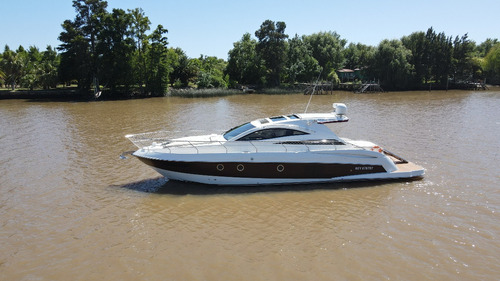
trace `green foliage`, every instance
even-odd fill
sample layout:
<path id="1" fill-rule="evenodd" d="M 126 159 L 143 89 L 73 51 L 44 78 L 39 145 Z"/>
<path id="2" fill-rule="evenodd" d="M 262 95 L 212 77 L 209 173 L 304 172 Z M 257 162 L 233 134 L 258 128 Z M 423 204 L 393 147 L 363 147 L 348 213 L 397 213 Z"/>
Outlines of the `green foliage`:
<path id="1" fill-rule="evenodd" d="M 424 32 L 415 32 L 408 36 L 406 36 L 401 39 L 404 46 L 411 51 L 412 55 L 410 59 L 410 63 L 414 66 L 414 71 L 412 79 L 412 84 L 415 85 L 420 85 L 420 84 L 428 81 L 431 73 L 430 68 L 430 57 L 429 43 Z"/>
<path id="2" fill-rule="evenodd" d="M 61 55 L 59 71 L 59 80 L 66 83 L 74 80 L 78 81 L 79 88 L 82 90 L 88 90 L 90 87 L 89 71 L 90 67 L 88 42 L 85 39 L 80 29 L 73 21 L 65 20 L 62 26 L 63 30 L 60 34 L 59 39 L 62 43 L 58 48 L 59 51 L 62 51 Z"/>
<path id="3" fill-rule="evenodd" d="M 303 40 L 308 44 L 312 51 L 312 56 L 316 59 L 323 70 L 322 74 L 322 78 L 324 78 L 334 69 L 341 69 L 344 65 L 344 48 L 347 42 L 345 39 L 341 39 L 339 34 L 335 32 L 320 32 L 308 36 L 304 36 Z"/>
<path id="4" fill-rule="evenodd" d="M 21 79 L 21 85 L 32 90 L 36 87 L 41 87 L 45 89 L 51 88 L 55 88 L 57 83 L 57 66 L 58 62 L 56 53 L 49 45 L 46 51 L 40 52 L 38 48 L 31 46 L 27 52 L 21 52 L 26 64 L 23 77 Z"/>
<path id="5" fill-rule="evenodd" d="M 62 43 L 58 49 L 62 51 L 59 71 L 61 80 L 65 82 L 76 80 L 82 92 L 86 94 L 93 85 L 95 92 L 100 91 L 100 84 L 112 93 L 122 93 L 129 96 L 135 87 L 139 87 L 139 94 L 156 95 L 163 95 L 167 91 L 169 74 L 172 70 L 168 60 L 167 38 L 163 35 L 168 32 L 161 25 L 149 35 L 145 34 L 150 28 L 150 22 L 141 9 L 127 10 L 115 9 L 110 13 L 106 10 L 108 2 L 100 0 L 76 0 L 72 2 L 76 12 L 75 20 L 66 20 L 63 24 L 63 31 L 58 38 Z"/>
<path id="6" fill-rule="evenodd" d="M 15 90 L 16 85 L 20 84 L 20 79 L 23 77 L 26 63 L 26 59 L 22 56 L 21 52 L 17 52 L 13 51 L 7 46 L 5 46 L 5 49 L 2 55 L 1 68 L 3 73 L 5 83 L 11 87 L 11 90 Z"/>
<path id="7" fill-rule="evenodd" d="M 465 80 L 469 80 L 474 78 L 474 74 L 477 70 L 477 63 L 473 59 L 475 48 L 475 43 L 469 40 L 467 33 L 460 38 L 457 36 L 453 43 L 453 70 L 455 74 L 455 79 Z"/>
<path id="8" fill-rule="evenodd" d="M 146 33 L 150 28 L 150 22 L 149 18 L 145 15 L 143 9 L 138 8 L 128 11 L 132 18 L 131 27 L 131 34 L 136 46 L 135 53 L 133 57 L 133 63 L 134 79 L 135 83 L 139 85 L 140 91 L 142 95 L 143 87 L 145 85 L 146 77 L 146 71 L 147 67 L 146 60 L 146 50 L 149 43 L 147 34 Z"/>
<path id="9" fill-rule="evenodd" d="M 498 83 L 500 82 L 500 43 L 498 43 L 493 46 L 492 46 L 487 54 L 484 59 L 484 68 L 487 73 L 489 78 L 495 82 Z"/>
<path id="10" fill-rule="evenodd" d="M 227 83 L 224 78 L 224 70 L 227 64 L 224 60 L 213 57 L 202 56 L 196 61 L 199 68 L 199 72 L 197 76 L 198 78 L 196 82 L 198 88 L 227 88 Z"/>
<path id="11" fill-rule="evenodd" d="M 98 76 L 99 80 L 105 83 L 106 87 L 115 92 L 118 86 L 123 87 L 126 91 L 130 88 L 134 80 L 133 63 L 133 58 L 135 54 L 135 43 L 131 36 L 132 16 L 121 9 L 113 9 L 111 14 L 106 14 L 103 18 L 102 29 L 98 35 L 97 52 L 99 55 Z"/>
<path id="12" fill-rule="evenodd" d="M 0 72 L 2 81 L 10 86 L 11 90 L 14 90 L 18 86 L 26 87 L 32 90 L 36 87 L 42 87 L 45 89 L 56 87 L 57 81 L 57 69 L 59 62 L 59 58 L 55 50 L 48 46 L 46 51 L 41 52 L 34 46 L 30 47 L 28 51 L 21 47 L 16 51 L 12 51 L 6 46 L 4 52 L 1 57 L 0 64 Z"/>
<path id="13" fill-rule="evenodd" d="M 211 88 L 209 89 L 204 88 L 204 89 L 185 88 L 183 89 L 171 89 L 168 93 L 172 96 L 190 98 L 202 98 L 209 97 L 226 96 L 230 95 L 241 94 L 242 92 L 238 90 L 234 89 Z"/>
<path id="14" fill-rule="evenodd" d="M 87 69 L 83 69 L 82 83 L 78 85 L 83 90 L 89 89 L 92 83 L 97 92 L 99 88 L 98 71 L 99 71 L 98 58 L 99 54 L 97 53 L 96 48 L 98 38 L 97 38 L 102 29 L 102 23 L 106 14 L 107 2 L 99 0 L 74 0 L 73 5 L 77 14 L 74 21 L 74 25 L 79 31 L 79 36 L 83 37 L 83 41 L 86 43 L 88 51 L 83 53 L 84 59 L 88 60 L 85 65 Z"/>
<path id="15" fill-rule="evenodd" d="M 318 61 L 312 56 L 312 51 L 304 41 L 304 40 L 296 35 L 296 36 L 288 41 L 288 48 L 286 70 L 285 69 L 286 77 L 285 75 L 287 83 L 304 82 L 309 82 L 313 81 L 317 78 L 321 71 Z"/>
<path id="16" fill-rule="evenodd" d="M 374 60 L 374 64 L 372 67 L 373 73 L 375 77 L 379 77 L 385 88 L 393 90 L 401 90 L 406 88 L 409 84 L 411 75 L 413 68 L 409 61 L 411 54 L 409 50 L 405 48 L 400 40 L 383 40 L 379 45 L 375 54 Z"/>
<path id="17" fill-rule="evenodd" d="M 442 85 L 446 84 L 448 78 L 452 72 L 453 66 L 453 56 L 454 52 L 453 47 L 451 40 L 451 37 L 447 37 L 443 32 L 436 34 L 432 28 L 429 28 L 426 34 L 426 38 L 428 46 L 427 52 L 428 56 L 428 65 L 430 72 L 430 79 L 434 80 L 438 84 Z"/>
<path id="18" fill-rule="evenodd" d="M 168 48 L 167 30 L 160 25 L 152 32 L 148 34 L 151 24 L 141 8 L 130 10 L 113 9 L 111 13 L 107 11 L 107 2 L 102 0 L 73 0 L 76 14 L 74 20 L 64 20 L 59 38 L 61 44 L 57 49 L 60 53 L 49 47 L 44 52 L 33 46 L 26 50 L 21 46 L 15 51 L 6 46 L 0 57 L 0 85 L 7 85 L 13 90 L 20 86 L 28 88 L 53 88 L 59 83 L 77 82 L 82 93 L 90 93 L 100 91 L 130 96 L 135 94 L 161 96 L 167 92 L 169 84 L 176 88 L 186 88 L 195 86 L 199 89 L 227 88 L 245 85 L 275 87 L 283 83 L 290 85 L 315 81 L 321 72 L 321 78 L 338 84 L 339 80 L 336 70 L 343 68 L 360 69 L 362 77 L 379 81 L 386 90 L 420 89 L 431 83 L 442 88 L 450 82 L 455 83 L 475 81 L 486 78 L 491 82 L 500 82 L 500 49 L 498 39 L 488 39 L 477 46 L 466 34 L 453 40 L 442 32 L 437 34 L 432 27 L 425 32 L 415 32 L 398 40 L 384 40 L 376 47 L 351 43 L 346 47 L 347 41 L 334 31 L 322 32 L 289 39 L 285 32 L 286 26 L 284 22 L 264 21 L 255 33 L 257 40 L 247 33 L 229 49 L 227 62 L 222 59 L 202 55 L 198 58 L 189 58 L 181 48 Z"/>
<path id="19" fill-rule="evenodd" d="M 261 24 L 260 29 L 255 32 L 255 36 L 259 39 L 256 48 L 258 55 L 262 58 L 267 69 L 267 82 L 268 86 L 280 86 L 280 79 L 285 60 L 286 48 L 285 49 L 286 43 L 285 39 L 289 36 L 285 34 L 286 24 L 280 21 L 276 22 L 276 23 L 270 20 L 266 20 Z"/>
<path id="20" fill-rule="evenodd" d="M 1 68 L 0 69 L 0 87 L 4 85 L 2 84 L 6 82 L 5 81 L 6 76 L 4 72 L 3 72 Z M 2 58 L 0 58 L 0 65 L 2 65 Z"/>
<path id="21" fill-rule="evenodd" d="M 494 39 L 488 38 L 483 43 L 479 44 L 476 48 L 476 56 L 483 57 L 485 57 L 490 51 L 493 47 L 499 43 L 498 39 Z"/>
<path id="22" fill-rule="evenodd" d="M 328 74 L 327 79 L 329 81 L 333 84 L 336 85 L 340 84 L 341 81 L 337 74 L 336 70 L 333 70 Z"/>
<path id="23" fill-rule="evenodd" d="M 231 84 L 256 85 L 262 84 L 265 79 L 265 68 L 264 63 L 256 51 L 257 41 L 251 38 L 250 33 L 245 33 L 240 41 L 233 43 L 234 48 L 229 51 L 228 56 L 228 63 L 225 72 L 228 76 Z"/>
<path id="24" fill-rule="evenodd" d="M 448 84 L 450 79 L 456 83 L 463 81 L 469 81 L 478 78 L 482 75 L 481 63 L 481 59 L 477 59 L 477 53 L 475 43 L 467 39 L 467 34 L 461 37 L 456 37 L 454 41 L 443 33 L 436 33 L 431 26 L 426 32 L 417 32 L 402 38 L 403 45 L 411 51 L 412 55 L 410 61 L 414 68 L 413 78 L 410 88 L 417 88 L 423 84 L 431 82 L 442 87 Z"/>
<path id="25" fill-rule="evenodd" d="M 397 40 L 384 40 L 376 47 L 351 43 L 344 49 L 347 42 L 335 32 L 322 32 L 300 37 L 296 36 L 284 42 L 278 49 L 285 54 L 284 64 L 284 68 L 274 68 L 278 63 L 270 63 L 274 59 L 280 58 L 280 53 L 274 53 L 271 59 L 272 50 L 263 50 L 266 45 L 279 40 L 271 40 L 272 36 L 263 36 L 267 34 L 274 34 L 276 28 L 270 20 L 264 22 L 255 34 L 260 39 L 257 43 L 247 32 L 242 39 L 234 44 L 234 48 L 229 51 L 228 65 L 226 71 L 233 85 L 237 83 L 246 84 L 254 84 L 265 77 L 268 81 L 267 86 L 277 85 L 276 79 L 286 83 L 311 82 L 322 68 L 321 78 L 336 81 L 336 69 L 346 68 L 353 69 L 361 69 L 361 78 L 379 81 L 388 89 L 420 89 L 431 83 L 442 88 L 447 87 L 449 81 L 455 82 L 475 80 L 484 76 L 483 69 L 483 57 L 494 45 L 498 40 L 489 39 L 477 47 L 474 42 L 468 40 L 467 34 L 454 40 L 443 33 L 436 33 L 432 27 L 425 32 L 416 32 Z M 495 74 L 491 71 L 487 73 L 489 77 Z"/>
<path id="26" fill-rule="evenodd" d="M 168 88 L 168 76 L 172 69 L 168 63 L 168 57 L 167 38 L 163 35 L 168 32 L 162 25 L 158 25 L 151 35 L 150 38 L 151 43 L 148 49 L 147 63 L 148 67 L 147 69 L 146 88 L 148 92 L 155 96 L 160 96 L 165 94 Z"/>
<path id="27" fill-rule="evenodd" d="M 375 47 L 366 45 L 359 43 L 355 44 L 351 42 L 344 51 L 345 62 L 343 67 L 350 69 L 357 69 L 357 68 L 361 69 L 368 66 L 372 64 L 375 55 L 376 49 Z"/>
<path id="28" fill-rule="evenodd" d="M 189 83 L 194 81 L 199 70 L 195 60 L 190 60 L 182 49 L 178 48 L 173 49 L 171 48 L 168 52 L 168 57 L 172 70 L 169 75 L 170 75 L 170 81 L 175 88 L 188 87 Z"/>

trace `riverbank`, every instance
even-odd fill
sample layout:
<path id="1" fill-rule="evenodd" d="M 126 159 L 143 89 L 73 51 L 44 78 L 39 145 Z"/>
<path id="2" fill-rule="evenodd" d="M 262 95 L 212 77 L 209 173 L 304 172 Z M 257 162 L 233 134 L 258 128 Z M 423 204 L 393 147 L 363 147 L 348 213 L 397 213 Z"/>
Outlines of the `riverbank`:
<path id="1" fill-rule="evenodd" d="M 112 100 L 135 99 L 154 97 L 159 97 L 137 93 L 112 93 L 108 91 L 103 91 L 99 96 L 94 98 L 92 94 L 90 93 L 86 95 L 80 93 L 76 87 L 69 87 L 67 88 L 62 88 L 46 90 L 17 90 L 13 91 L 5 89 L 0 89 L 0 99 L 31 99 L 54 100 Z M 171 88 L 164 96 L 169 96 L 189 98 L 198 98 L 215 97 L 235 95 L 243 95 L 249 93 L 253 93 L 270 95 L 293 94 L 303 93 L 303 89 L 299 87 L 281 87 L 283 88 L 239 89 L 223 89 L 219 88 L 211 89 L 199 89 L 193 88 L 175 89 Z"/>
<path id="2" fill-rule="evenodd" d="M 70 99 L 83 99 L 82 95 L 78 92 L 76 88 L 57 88 L 59 89 L 41 90 L 32 90 L 34 91 L 26 90 L 17 90 L 13 91 L 4 89 L 0 90 L 0 99 L 55 99 L 59 100 Z"/>
<path id="3" fill-rule="evenodd" d="M 17 90 L 13 91 L 5 89 L 0 89 L 0 100 L 7 99 L 19 99 L 54 100 L 112 100 L 135 99 L 147 98 L 151 96 L 136 94 L 130 94 L 110 93 L 105 91 L 97 98 L 89 98 L 93 95 L 82 95 L 75 86 L 66 88 L 61 88 L 46 90 Z M 265 88 L 248 90 L 232 89 L 197 89 L 193 88 L 183 89 L 171 89 L 163 96 L 169 96 L 189 98 L 200 98 L 215 97 L 235 95 L 244 95 L 248 93 L 252 93 L 270 95 L 299 94 L 304 93 L 304 87 L 284 87 L 282 88 Z M 347 91 L 340 89 L 321 92 L 322 91 L 315 91 L 315 95 L 326 94 L 333 94 L 337 92 Z M 477 89 L 488 91 L 499 91 L 500 85 L 487 85 L 487 89 Z M 442 89 L 430 89 L 427 91 L 434 91 L 439 92 L 447 90 Z M 466 91 L 471 89 L 462 89 Z"/>

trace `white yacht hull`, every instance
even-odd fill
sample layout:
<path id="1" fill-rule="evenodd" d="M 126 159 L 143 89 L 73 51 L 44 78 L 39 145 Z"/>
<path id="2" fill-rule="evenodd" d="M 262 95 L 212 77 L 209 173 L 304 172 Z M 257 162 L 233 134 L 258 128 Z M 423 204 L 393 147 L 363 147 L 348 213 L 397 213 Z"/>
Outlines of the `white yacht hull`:
<path id="1" fill-rule="evenodd" d="M 383 180 L 409 179 L 422 177 L 424 174 L 424 170 L 420 169 L 412 171 L 399 171 L 388 173 L 382 173 L 359 175 L 346 176 L 327 179 L 323 178 L 310 178 L 306 179 L 290 178 L 281 178 L 277 179 L 267 178 L 251 178 L 229 177 L 208 176 L 176 172 L 154 168 L 159 173 L 163 176 L 171 180 L 191 182 L 214 185 L 241 185 L 245 186 L 262 185 L 273 185 L 296 184 L 326 183 L 331 182 L 343 182 L 360 181 Z"/>
<path id="2" fill-rule="evenodd" d="M 207 184 L 224 185 L 255 185 L 298 184 L 349 181 L 396 179 L 421 177 L 424 173 L 423 168 L 411 163 L 402 163 L 396 164 L 387 156 L 377 152 L 367 150 L 351 151 L 330 151 L 330 153 L 267 153 L 263 154 L 255 153 L 243 153 L 231 155 L 232 160 L 228 162 L 229 154 L 208 154 L 184 155 L 163 153 L 140 150 L 134 153 L 141 161 L 150 166 L 162 175 L 169 179 Z M 274 160 L 281 159 L 280 163 Z"/>

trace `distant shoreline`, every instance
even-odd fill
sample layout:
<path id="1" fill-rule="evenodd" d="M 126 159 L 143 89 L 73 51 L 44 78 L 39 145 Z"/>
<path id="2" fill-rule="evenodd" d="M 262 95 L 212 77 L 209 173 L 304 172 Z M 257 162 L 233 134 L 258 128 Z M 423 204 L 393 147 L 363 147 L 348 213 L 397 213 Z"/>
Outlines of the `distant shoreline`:
<path id="1" fill-rule="evenodd" d="M 99 100 L 116 100 L 137 99 L 154 97 L 158 96 L 143 96 L 139 95 L 126 97 L 109 96 L 96 99 L 89 98 L 89 95 L 83 95 L 74 88 L 66 88 L 62 89 L 38 90 L 17 90 L 13 91 L 7 90 L 0 90 L 0 100 L 14 99 L 47 100 L 61 101 L 68 100 L 86 101 Z M 181 90 L 173 89 L 163 97 L 174 96 L 172 97 L 199 98 L 236 95 L 245 95 L 246 93 L 240 90 L 222 89 L 185 89 Z M 301 94 L 300 92 L 287 89 L 262 89 L 254 92 L 257 94 L 270 95 L 277 94 Z M 402 92 L 440 92 L 447 91 L 444 89 L 437 89 L 425 90 L 419 90 L 399 91 Z M 487 85 L 488 90 L 476 90 L 479 91 L 496 91 L 500 90 L 500 85 Z M 448 89 L 451 91 L 475 91 L 471 89 Z M 331 94 L 351 91 L 340 90 L 328 91 L 331 92 L 327 94 Z M 315 95 L 320 95 L 320 93 L 315 93 Z"/>

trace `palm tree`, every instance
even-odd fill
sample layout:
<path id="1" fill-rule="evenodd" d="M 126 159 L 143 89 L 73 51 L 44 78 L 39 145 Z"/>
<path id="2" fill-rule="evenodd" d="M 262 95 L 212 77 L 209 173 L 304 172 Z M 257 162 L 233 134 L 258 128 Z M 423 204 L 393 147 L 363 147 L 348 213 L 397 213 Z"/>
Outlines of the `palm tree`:
<path id="1" fill-rule="evenodd" d="M 0 86 L 4 84 L 5 82 L 5 74 L 0 68 Z"/>
<path id="2" fill-rule="evenodd" d="M 11 89 L 15 91 L 16 84 L 22 76 L 23 69 L 24 65 L 24 60 L 19 54 L 15 52 L 10 50 L 6 50 L 3 54 L 3 59 L 1 62 L 0 68 L 3 70 L 3 79 L 5 83 L 11 85 Z"/>

